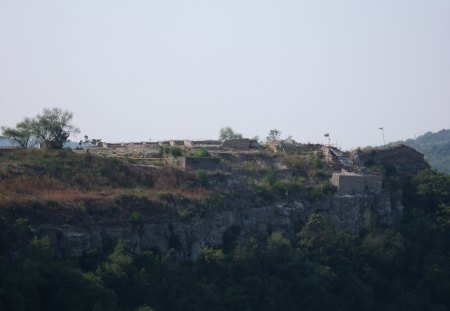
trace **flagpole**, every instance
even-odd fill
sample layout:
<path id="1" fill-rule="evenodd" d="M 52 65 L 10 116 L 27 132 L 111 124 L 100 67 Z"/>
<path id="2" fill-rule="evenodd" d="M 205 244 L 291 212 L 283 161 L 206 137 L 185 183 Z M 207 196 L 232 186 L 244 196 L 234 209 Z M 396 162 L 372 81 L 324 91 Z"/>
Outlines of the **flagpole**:
<path id="1" fill-rule="evenodd" d="M 383 142 L 383 146 L 385 146 L 385 140 L 384 131 L 384 127 L 380 127 L 379 129 L 381 130 L 382 134 Z"/>
<path id="2" fill-rule="evenodd" d="M 328 138 L 328 146 L 331 146 L 330 135 L 331 134 L 327 133 L 323 135 Z"/>

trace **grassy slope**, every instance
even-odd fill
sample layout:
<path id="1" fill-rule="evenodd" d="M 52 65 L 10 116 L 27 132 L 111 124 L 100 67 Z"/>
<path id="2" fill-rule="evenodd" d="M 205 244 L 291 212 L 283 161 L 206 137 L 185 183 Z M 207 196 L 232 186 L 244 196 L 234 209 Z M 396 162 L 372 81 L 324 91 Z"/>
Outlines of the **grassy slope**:
<path id="1" fill-rule="evenodd" d="M 12 152 L 0 153 L 0 212 L 5 213 L 23 214 L 27 215 L 34 212 L 57 217 L 80 212 L 101 213 L 113 210 L 128 219 L 128 215 L 134 210 L 138 210 L 144 213 L 153 213 L 162 209 L 168 212 L 177 212 L 177 208 L 181 205 L 187 206 L 194 205 L 199 201 L 206 201 L 211 199 L 211 191 L 200 185 L 196 180 L 194 175 L 169 169 L 161 170 L 149 170 L 141 169 L 128 165 L 123 161 L 116 159 L 97 157 L 84 154 L 78 154 L 69 150 L 59 151 L 22 150 Z M 53 213 L 57 209 L 59 213 Z"/>
<path id="2" fill-rule="evenodd" d="M 215 209 L 235 209 L 257 207 L 278 200 L 286 200 L 287 191 L 290 199 L 300 198 L 313 201 L 334 190 L 329 183 L 329 172 L 320 160 L 309 155 L 292 155 L 272 156 L 288 167 L 291 177 L 277 177 L 277 173 L 269 166 L 255 173 L 254 166 L 258 163 L 249 161 L 231 163 L 224 163 L 224 171 L 214 172 L 183 171 L 169 168 L 153 169 L 128 165 L 125 159 L 110 158 L 77 153 L 70 150 L 54 151 L 32 150 L 21 150 L 0 153 L 0 213 L 17 217 L 30 217 L 33 211 L 40 214 L 34 217 L 37 221 L 49 216 L 63 220 L 74 214 L 91 213 L 107 213 L 113 211 L 127 220 L 134 210 L 146 215 L 177 214 L 183 219 L 187 215 L 203 215 Z"/>

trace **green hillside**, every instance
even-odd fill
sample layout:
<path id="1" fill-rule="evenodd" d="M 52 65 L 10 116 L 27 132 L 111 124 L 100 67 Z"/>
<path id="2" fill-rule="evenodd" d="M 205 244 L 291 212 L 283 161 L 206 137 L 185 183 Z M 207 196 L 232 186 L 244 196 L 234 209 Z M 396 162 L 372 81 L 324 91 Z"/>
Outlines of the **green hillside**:
<path id="1" fill-rule="evenodd" d="M 21 311 L 77 311 L 81 310 L 136 311 L 184 310 L 188 311 L 231 310 L 254 311 L 403 310 L 450 310 L 450 243 L 450 176 L 430 170 L 424 170 L 400 183 L 388 165 L 379 171 L 385 173 L 386 186 L 402 193 L 403 214 L 392 226 L 378 224 L 379 213 L 368 229 L 355 234 L 340 229 L 322 211 L 338 207 L 326 197 L 332 193 L 325 182 L 330 177 L 326 165 L 317 158 L 299 154 L 286 154 L 265 155 L 270 161 L 279 157 L 297 173 L 296 178 L 282 179 L 272 171 L 267 171 L 253 183 L 242 183 L 233 188 L 227 185 L 227 178 L 257 178 L 255 164 L 243 161 L 232 176 L 221 172 L 184 171 L 169 167 L 151 168 L 136 165 L 123 158 L 110 158 L 68 150 L 18 150 L 0 153 L 0 310 Z M 205 245 L 194 262 L 177 256 L 177 252 L 183 248 L 182 238 L 187 235 L 189 244 L 195 242 L 190 231 L 178 230 L 185 224 L 198 231 L 203 218 L 208 228 L 225 225 L 223 213 L 232 209 L 241 209 L 240 225 L 234 225 L 224 232 L 221 245 Z M 263 210 L 268 216 L 268 205 L 281 205 L 278 210 L 292 229 L 292 235 L 268 218 L 266 225 L 272 232 L 265 237 L 243 227 L 251 218 L 249 211 Z M 153 247 L 135 249 L 136 242 L 145 239 L 154 228 L 167 233 L 168 249 Z M 318 203 L 321 195 L 325 206 L 298 221 L 288 212 L 305 208 L 307 201 Z M 73 256 L 68 251 L 78 244 L 69 243 L 61 229 L 66 227 L 74 242 L 86 240 L 86 248 Z M 100 227 L 98 237 L 102 240 L 98 247 L 85 238 Z M 288 191 L 292 200 L 283 206 L 283 195 Z M 353 196 L 362 200 L 371 194 L 358 194 Z M 253 157 L 262 161 L 261 153 L 254 153 Z M 376 205 L 376 196 L 366 203 Z M 295 205 L 294 198 L 306 204 Z M 393 193 L 385 198 L 389 201 L 395 197 Z M 249 239 L 239 239 L 242 232 Z M 345 200 L 353 195 L 336 197 Z M 106 236 L 107 230 L 117 235 Z"/>
<path id="2" fill-rule="evenodd" d="M 425 158 L 430 165 L 435 169 L 441 172 L 445 173 L 450 174 L 450 129 L 444 129 L 436 133 L 428 132 L 420 136 L 415 139 L 409 139 L 403 142 L 405 144 L 409 146 L 414 148 L 420 152 L 424 154 Z"/>

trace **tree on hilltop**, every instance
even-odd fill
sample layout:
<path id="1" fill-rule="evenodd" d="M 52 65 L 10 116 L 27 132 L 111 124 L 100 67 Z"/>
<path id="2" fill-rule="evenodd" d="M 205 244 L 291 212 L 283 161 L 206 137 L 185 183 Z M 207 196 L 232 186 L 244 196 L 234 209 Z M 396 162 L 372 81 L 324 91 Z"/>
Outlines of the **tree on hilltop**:
<path id="1" fill-rule="evenodd" d="M 223 141 L 231 139 L 239 139 L 243 137 L 242 134 L 235 132 L 234 131 L 231 127 L 225 127 L 220 129 L 219 140 Z"/>
<path id="2" fill-rule="evenodd" d="M 100 139 L 89 139 L 88 135 L 85 135 L 84 138 L 84 140 L 80 140 L 79 143 L 79 147 L 82 147 L 82 145 L 87 145 L 88 147 L 92 145 L 95 146 L 101 146 L 102 142 L 102 140 Z"/>
<path id="3" fill-rule="evenodd" d="M 62 149 L 64 144 L 72 133 L 78 133 L 79 129 L 72 124 L 73 114 L 68 111 L 63 111 L 57 107 L 52 109 L 44 109 L 42 115 L 37 115 L 34 119 L 26 118 L 22 121 L 16 124 L 16 128 L 8 127 L 2 127 L 3 135 L 18 143 L 22 148 L 28 148 L 41 142 L 45 144 L 48 149 Z"/>
<path id="4" fill-rule="evenodd" d="M 281 134 L 282 132 L 276 129 L 272 129 L 271 131 L 270 129 L 268 136 L 267 135 L 266 140 L 267 142 L 276 141 L 280 141 L 281 139 Z"/>
<path id="5" fill-rule="evenodd" d="M 36 136 L 40 140 L 50 149 L 62 149 L 64 144 L 72 133 L 79 133 L 79 129 L 72 124 L 73 113 L 56 108 L 44 109 L 42 115 L 37 115 L 33 123 L 33 131 Z"/>
<path id="6" fill-rule="evenodd" d="M 33 120 L 29 118 L 25 118 L 24 120 L 16 124 L 16 128 L 8 127 L 2 127 L 2 134 L 6 137 L 16 142 L 23 148 L 28 148 L 33 146 L 38 143 L 34 135 L 33 128 Z"/>

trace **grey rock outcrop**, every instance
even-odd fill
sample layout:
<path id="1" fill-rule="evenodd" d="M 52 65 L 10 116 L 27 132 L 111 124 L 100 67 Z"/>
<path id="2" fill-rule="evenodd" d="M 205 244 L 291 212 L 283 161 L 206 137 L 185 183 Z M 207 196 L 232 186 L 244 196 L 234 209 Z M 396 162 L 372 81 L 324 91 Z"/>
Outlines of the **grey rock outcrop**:
<path id="1" fill-rule="evenodd" d="M 145 219 L 143 226 L 139 229 L 133 228 L 130 223 L 119 219 L 101 219 L 97 216 L 85 214 L 83 224 L 63 224 L 41 223 L 33 228 L 38 235 L 49 235 L 53 240 L 60 255 L 64 257 L 78 257 L 93 251 L 102 252 L 113 246 L 119 239 L 129 241 L 136 253 L 146 250 L 158 249 L 163 252 L 171 248 L 175 249 L 178 258 L 195 260 L 206 245 L 214 247 L 223 247 L 231 244 L 237 240 L 243 241 L 254 238 L 264 241 L 271 233 L 276 231 L 281 232 L 287 237 L 294 240 L 298 232 L 312 213 L 321 213 L 328 216 L 331 221 L 339 228 L 355 234 L 369 229 L 374 223 L 388 225 L 392 224 L 401 212 L 402 207 L 399 199 L 393 200 L 388 193 L 375 194 L 337 195 L 330 196 L 318 202 L 312 203 L 299 201 L 287 203 L 283 202 L 255 208 L 243 208 L 239 210 L 211 212 L 203 217 L 196 216 L 183 220 L 176 216 L 164 216 Z"/>

